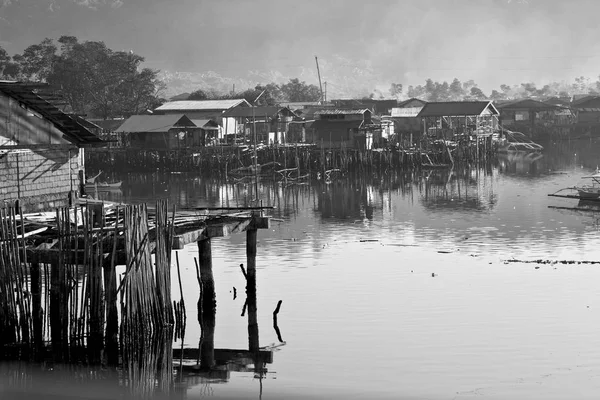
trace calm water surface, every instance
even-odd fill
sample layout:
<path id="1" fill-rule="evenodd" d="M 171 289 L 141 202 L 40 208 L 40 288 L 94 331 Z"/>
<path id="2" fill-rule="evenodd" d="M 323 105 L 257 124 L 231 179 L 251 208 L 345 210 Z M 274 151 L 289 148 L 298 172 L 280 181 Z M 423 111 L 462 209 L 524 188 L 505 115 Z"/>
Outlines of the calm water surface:
<path id="1" fill-rule="evenodd" d="M 543 157 L 504 157 L 486 168 L 361 177 L 307 185 L 260 182 L 259 195 L 263 205 L 274 206 L 271 229 L 258 232 L 257 282 L 260 346 L 278 346 L 266 377 L 261 382 L 251 373 L 232 373 L 226 383 L 189 384 L 188 397 L 259 398 L 262 382 L 262 399 L 298 398 L 493 399 L 592 399 L 600 395 L 600 266 L 591 264 L 548 264 L 506 263 L 509 259 L 527 260 L 584 261 L 600 260 L 599 212 L 558 209 L 549 207 L 579 207 L 576 200 L 552 198 L 546 195 L 579 182 L 600 163 L 600 143 L 590 140 L 548 145 Z M 168 198 L 181 207 L 248 205 L 255 194 L 252 184 L 220 182 L 188 174 L 124 175 L 123 193 L 100 194 L 103 199 L 129 202 L 154 201 L 157 197 Z M 212 240 L 217 299 L 215 347 L 248 349 L 247 317 L 241 317 L 245 282 L 238 265 L 245 262 L 245 234 Z M 180 251 L 186 304 L 195 304 L 199 298 L 193 259 L 197 254 L 196 245 Z M 196 348 L 200 332 L 194 309 L 189 311 L 185 345 Z M 278 321 L 285 344 L 280 343 L 273 328 L 272 313 L 279 299 L 283 301 Z M 236 286 L 239 296 L 233 300 L 232 289 Z"/>

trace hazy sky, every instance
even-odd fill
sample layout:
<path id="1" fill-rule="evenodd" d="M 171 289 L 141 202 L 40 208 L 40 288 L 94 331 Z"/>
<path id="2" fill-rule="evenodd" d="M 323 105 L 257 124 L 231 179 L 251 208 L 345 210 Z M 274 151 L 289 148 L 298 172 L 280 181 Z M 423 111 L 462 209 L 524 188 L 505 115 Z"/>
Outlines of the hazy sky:
<path id="1" fill-rule="evenodd" d="M 389 83 L 420 84 L 429 77 L 435 80 L 473 79 L 487 92 L 503 83 L 512 84 L 533 80 L 540 85 L 550 80 L 570 80 L 583 74 L 596 81 L 600 72 L 600 2 L 596 0 L 352 0 L 12 0 L 0 0 L 0 45 L 13 54 L 47 37 L 56 38 L 64 34 L 74 35 L 83 40 L 101 40 L 114 49 L 132 50 L 146 58 L 148 66 L 165 70 L 199 72 L 214 71 L 224 76 L 247 76 L 249 71 L 259 71 L 269 76 L 303 76 L 307 82 L 315 78 L 315 54 L 319 57 L 324 79 L 333 82 L 364 75 L 365 79 L 389 88 Z"/>

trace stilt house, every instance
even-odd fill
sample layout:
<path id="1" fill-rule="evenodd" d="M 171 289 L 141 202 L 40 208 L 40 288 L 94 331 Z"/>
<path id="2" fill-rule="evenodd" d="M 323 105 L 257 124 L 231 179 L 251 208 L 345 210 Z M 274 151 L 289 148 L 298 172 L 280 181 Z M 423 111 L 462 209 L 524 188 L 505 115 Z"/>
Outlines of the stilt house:
<path id="1" fill-rule="evenodd" d="M 51 209 L 67 205 L 82 193 L 85 181 L 84 149 L 89 147 L 104 146 L 104 142 L 82 124 L 79 118 L 65 113 L 58 108 L 58 102 L 63 101 L 45 85 L 4 81 L 0 81 L 0 201 L 7 205 L 19 200 L 19 206 L 26 212 Z"/>

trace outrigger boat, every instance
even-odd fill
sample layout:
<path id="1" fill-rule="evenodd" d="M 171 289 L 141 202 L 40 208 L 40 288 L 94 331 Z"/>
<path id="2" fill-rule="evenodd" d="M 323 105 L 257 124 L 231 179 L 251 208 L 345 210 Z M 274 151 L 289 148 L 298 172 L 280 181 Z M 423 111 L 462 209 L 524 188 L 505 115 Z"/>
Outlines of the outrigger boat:
<path id="1" fill-rule="evenodd" d="M 549 196 L 556 197 L 569 198 L 598 202 L 600 201 L 600 169 L 597 168 L 595 172 L 591 175 L 582 177 L 582 179 L 591 179 L 592 183 L 561 189 L 554 193 L 547 195 Z M 567 190 L 576 191 L 578 195 L 572 194 L 568 194 L 560 193 Z"/>
<path id="2" fill-rule="evenodd" d="M 596 199 L 600 198 L 600 170 L 597 169 L 593 175 L 588 176 L 584 176 L 583 178 L 592 180 L 592 184 L 588 185 L 576 186 L 575 189 L 577 190 L 579 197 L 583 200 Z"/>
<path id="3" fill-rule="evenodd" d="M 120 181 L 111 183 L 104 182 L 86 183 L 85 187 L 86 187 L 87 190 L 92 190 L 97 188 L 99 190 L 116 190 L 121 188 L 122 182 L 123 181 Z"/>

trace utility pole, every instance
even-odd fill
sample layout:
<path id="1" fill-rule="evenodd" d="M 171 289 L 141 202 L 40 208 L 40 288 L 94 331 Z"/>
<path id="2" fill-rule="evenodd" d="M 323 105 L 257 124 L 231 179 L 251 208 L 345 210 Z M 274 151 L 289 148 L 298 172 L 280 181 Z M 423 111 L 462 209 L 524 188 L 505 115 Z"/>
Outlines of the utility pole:
<path id="1" fill-rule="evenodd" d="M 327 83 L 325 80 L 324 85 L 324 103 L 328 102 L 327 101 Z"/>
<path id="2" fill-rule="evenodd" d="M 316 65 L 317 69 L 318 77 L 319 81 L 321 98 L 321 101 L 322 103 L 324 98 L 323 93 L 323 88 L 321 83 L 321 79 L 319 67 L 318 60 L 317 56 L 315 56 Z"/>
<path id="3" fill-rule="evenodd" d="M 254 160 L 255 184 L 255 193 L 257 204 L 259 200 L 258 191 L 258 181 L 257 148 L 257 141 L 256 124 L 255 105 L 258 100 L 267 90 L 263 90 L 256 98 L 253 103 L 252 106 L 253 131 L 253 136 L 254 146 L 253 152 Z"/>

